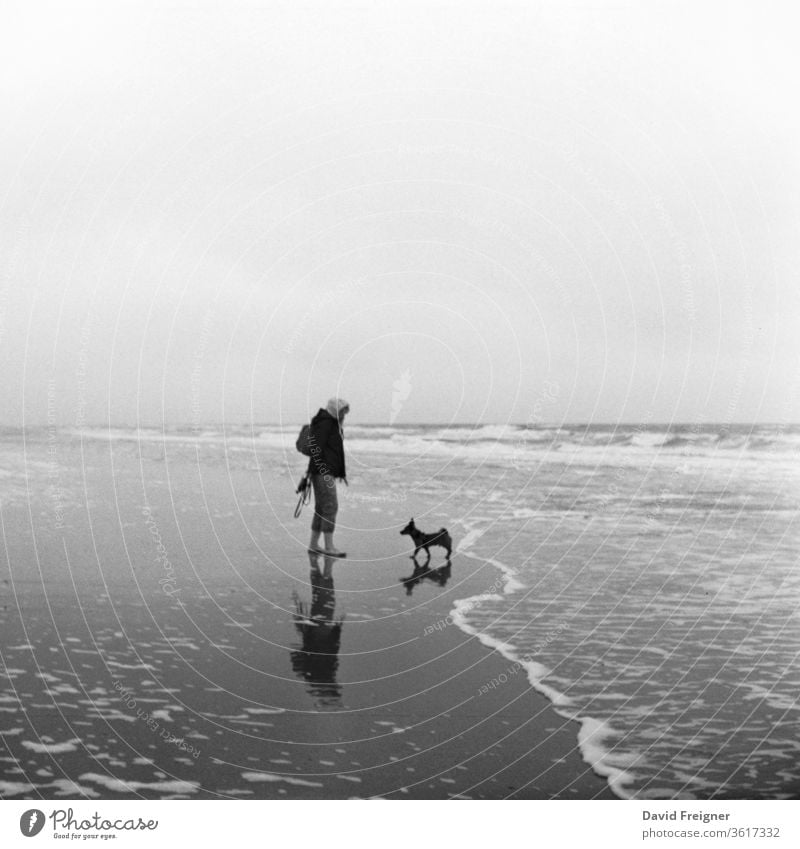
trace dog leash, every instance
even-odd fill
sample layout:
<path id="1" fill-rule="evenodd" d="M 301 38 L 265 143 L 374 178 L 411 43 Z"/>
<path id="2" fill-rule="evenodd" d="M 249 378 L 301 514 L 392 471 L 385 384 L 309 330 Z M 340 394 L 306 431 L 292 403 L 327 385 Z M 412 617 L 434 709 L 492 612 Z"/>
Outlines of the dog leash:
<path id="1" fill-rule="evenodd" d="M 296 493 L 300 495 L 294 513 L 294 518 L 298 518 L 300 516 L 303 506 L 310 502 L 312 486 L 311 485 L 310 473 L 307 472 L 298 485 Z"/>

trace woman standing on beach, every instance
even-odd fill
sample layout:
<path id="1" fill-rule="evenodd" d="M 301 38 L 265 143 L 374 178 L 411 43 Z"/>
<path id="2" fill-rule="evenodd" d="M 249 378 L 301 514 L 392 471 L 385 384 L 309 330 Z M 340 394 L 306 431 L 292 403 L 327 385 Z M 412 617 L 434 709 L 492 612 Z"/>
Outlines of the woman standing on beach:
<path id="1" fill-rule="evenodd" d="M 333 397 L 328 402 L 326 408 L 321 408 L 311 421 L 309 441 L 311 452 L 309 466 L 315 501 L 315 508 L 311 528 L 309 551 L 322 553 L 332 557 L 346 557 L 345 553 L 335 549 L 333 538 L 338 507 L 336 480 L 341 479 L 347 484 L 346 475 L 342 425 L 346 414 L 350 409 L 347 400 Z M 324 534 L 325 549 L 319 549 L 319 535 Z"/>

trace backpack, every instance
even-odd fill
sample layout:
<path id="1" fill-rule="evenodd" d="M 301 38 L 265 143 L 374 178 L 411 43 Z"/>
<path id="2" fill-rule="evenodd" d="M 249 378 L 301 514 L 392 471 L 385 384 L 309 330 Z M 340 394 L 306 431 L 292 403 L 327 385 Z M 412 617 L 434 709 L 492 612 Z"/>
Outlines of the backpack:
<path id="1" fill-rule="evenodd" d="M 304 424 L 301 429 L 296 442 L 296 448 L 298 452 L 306 456 L 310 457 L 312 453 L 311 448 L 311 431 L 310 424 Z"/>

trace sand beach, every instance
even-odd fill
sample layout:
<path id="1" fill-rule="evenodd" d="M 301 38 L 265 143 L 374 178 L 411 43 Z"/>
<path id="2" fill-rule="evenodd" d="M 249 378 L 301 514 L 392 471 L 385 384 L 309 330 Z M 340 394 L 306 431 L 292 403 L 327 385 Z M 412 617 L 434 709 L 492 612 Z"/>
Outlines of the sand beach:
<path id="1" fill-rule="evenodd" d="M 309 556 L 305 548 L 309 513 L 294 521 L 293 471 L 246 451 L 223 463 L 219 448 L 188 440 L 86 439 L 62 432 L 53 440 L 44 432 L 27 436 L 23 452 L 28 484 L 3 505 L 4 552 L 1 581 L 0 798 L 386 798 L 453 799 L 613 798 L 607 785 L 580 756 L 576 723 L 557 715 L 547 700 L 531 688 L 523 668 L 453 624 L 457 600 L 504 591 L 506 577 L 489 562 L 454 554 L 448 567 L 439 548 L 428 571 L 414 570 L 407 541 L 367 497 L 343 499 L 340 542 L 350 550 L 346 561 Z M 8 457 L 21 437 L 6 440 Z"/>

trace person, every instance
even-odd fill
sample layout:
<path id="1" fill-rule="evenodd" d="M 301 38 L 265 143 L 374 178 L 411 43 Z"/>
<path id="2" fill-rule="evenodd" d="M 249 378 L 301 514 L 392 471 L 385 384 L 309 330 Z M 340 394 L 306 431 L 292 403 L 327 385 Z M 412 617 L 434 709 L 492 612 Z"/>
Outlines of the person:
<path id="1" fill-rule="evenodd" d="M 338 508 L 336 479 L 343 480 L 347 485 L 343 439 L 343 421 L 350 408 L 348 402 L 343 399 L 334 397 L 329 400 L 325 408 L 321 408 L 311 420 L 309 441 L 311 448 L 309 467 L 315 502 L 309 547 L 309 553 L 320 553 L 333 557 L 345 557 L 346 553 L 336 549 L 333 538 Z M 324 537 L 324 549 L 318 548 L 321 533 Z"/>

